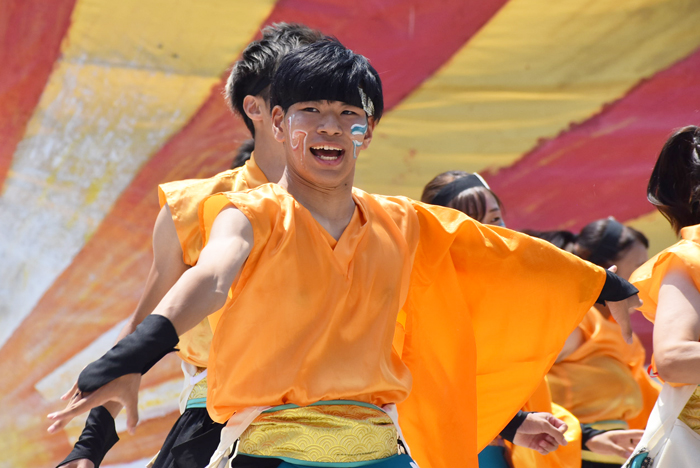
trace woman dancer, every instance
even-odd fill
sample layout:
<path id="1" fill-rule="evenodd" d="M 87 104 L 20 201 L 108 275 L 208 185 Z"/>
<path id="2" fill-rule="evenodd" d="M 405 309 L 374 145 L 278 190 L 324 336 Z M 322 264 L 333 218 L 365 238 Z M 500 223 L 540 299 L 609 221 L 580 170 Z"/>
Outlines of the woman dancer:
<path id="1" fill-rule="evenodd" d="M 700 257 L 700 127 L 688 126 L 677 131 L 666 142 L 655 165 L 647 189 L 648 198 L 666 218 L 681 238 L 679 242 L 658 254 L 633 273 L 631 279 L 640 289 L 640 296 L 644 296 L 644 304 L 640 309 L 645 316 L 655 324 L 653 335 L 654 353 L 652 364 L 659 377 L 667 382 L 700 385 Z M 700 435 L 700 392 L 696 389 L 678 418 L 696 433 Z"/>
<path id="2" fill-rule="evenodd" d="M 641 436 L 641 431 L 615 431 L 607 432 L 586 426 L 579 427 L 579 420 L 563 407 L 552 402 L 552 396 L 545 380 L 509 426 L 519 423 L 525 415 L 529 418 L 542 417 L 546 414 L 565 421 L 569 428 L 566 434 L 567 441 L 572 443 L 562 447 L 550 447 L 553 451 L 551 455 L 544 457 L 549 451 L 536 451 L 523 449 L 528 444 L 521 444 L 517 437 L 508 439 L 508 432 L 502 433 L 512 444 L 505 444 L 500 436 L 479 454 L 480 466 L 498 468 L 506 465 L 505 445 L 511 446 L 511 463 L 515 468 L 536 467 L 577 466 L 580 462 L 583 448 L 585 452 L 594 453 L 599 456 L 609 456 L 614 453 L 620 456 L 627 456 Z M 502 203 L 481 176 L 461 171 L 448 171 L 437 176 L 428 183 L 424 189 L 421 201 L 454 208 L 485 224 L 505 226 Z M 566 231 L 553 231 L 549 233 L 539 233 L 539 237 L 545 237 L 559 247 L 572 243 L 574 235 Z M 621 264 L 623 272 L 629 276 L 635 263 L 626 258 Z"/>

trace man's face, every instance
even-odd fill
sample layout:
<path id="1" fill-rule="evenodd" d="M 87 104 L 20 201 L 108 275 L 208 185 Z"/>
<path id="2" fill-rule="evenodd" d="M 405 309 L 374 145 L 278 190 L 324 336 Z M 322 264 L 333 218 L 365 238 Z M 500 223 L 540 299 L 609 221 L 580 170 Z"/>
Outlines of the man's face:
<path id="1" fill-rule="evenodd" d="M 372 118 L 368 119 L 363 109 L 338 101 L 309 101 L 294 104 L 284 113 L 281 107 L 274 107 L 272 114 L 272 124 L 276 139 L 284 143 L 288 168 L 303 179 L 316 184 L 321 187 L 332 188 L 348 181 L 352 182 L 356 159 L 361 151 L 368 147 L 371 140 L 374 123 Z"/>

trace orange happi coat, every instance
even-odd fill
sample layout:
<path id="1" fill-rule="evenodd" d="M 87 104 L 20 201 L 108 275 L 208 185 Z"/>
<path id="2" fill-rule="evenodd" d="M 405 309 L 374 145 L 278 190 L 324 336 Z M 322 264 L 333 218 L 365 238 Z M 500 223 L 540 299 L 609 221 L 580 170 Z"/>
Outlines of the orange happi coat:
<path id="1" fill-rule="evenodd" d="M 222 172 L 210 178 L 202 179 L 190 179 L 161 184 L 158 189 L 160 206 L 168 205 L 183 252 L 183 261 L 188 265 L 192 266 L 196 264 L 203 245 L 199 225 L 198 208 L 200 203 L 207 197 L 215 193 L 246 190 L 268 182 L 263 173 L 256 164 L 253 155 L 244 166 Z M 208 320 L 204 320 L 194 328 L 181 336 L 178 346 L 178 354 L 184 361 L 202 368 L 207 367 L 208 358 L 212 335 Z"/>
<path id="2" fill-rule="evenodd" d="M 584 338 L 582 345 L 568 356 L 553 366 L 549 373 L 549 381 L 553 401 L 569 410 L 583 423 L 588 424 L 603 421 L 619 420 L 624 421 L 633 429 L 644 429 L 661 387 L 648 376 L 645 364 L 645 351 L 637 336 L 633 337 L 633 344 L 627 344 L 622 337 L 619 326 L 612 319 L 607 319 L 593 306 L 579 326 Z"/>
<path id="3" fill-rule="evenodd" d="M 477 466 L 477 452 L 493 439 L 535 391 L 569 335 L 599 294 L 605 279 L 605 271 L 540 241 L 506 229 L 483 225 L 454 210 L 426 205 L 405 198 L 370 195 L 356 189 L 352 194 L 357 207 L 350 223 L 337 243 L 286 190 L 270 183 L 246 192 L 221 194 L 208 198 L 199 210 L 205 240 L 213 221 L 222 208 L 232 204 L 245 214 L 253 226 L 254 246 L 221 311 L 209 316 L 214 334 L 210 355 L 208 409 L 213 419 L 222 423 L 241 408 L 291 403 L 306 405 L 320 400 L 345 399 L 377 404 L 398 403 L 402 430 L 417 462 L 422 467 Z M 405 312 L 405 333 L 398 352 L 392 345 L 399 310 Z"/>

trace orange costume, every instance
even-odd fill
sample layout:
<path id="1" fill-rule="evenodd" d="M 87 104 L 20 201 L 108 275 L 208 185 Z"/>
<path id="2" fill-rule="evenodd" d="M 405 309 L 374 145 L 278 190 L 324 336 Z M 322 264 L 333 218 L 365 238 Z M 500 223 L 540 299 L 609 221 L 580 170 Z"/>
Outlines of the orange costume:
<path id="1" fill-rule="evenodd" d="M 553 366 L 549 373 L 548 379 L 554 402 L 567 408 L 584 424 L 616 420 L 625 422 L 633 429 L 643 429 L 660 390 L 660 386 L 651 380 L 646 371 L 645 360 L 645 351 L 638 338 L 634 335 L 632 346 L 625 343 L 621 335 L 619 327 L 613 320 L 606 318 L 593 306 L 579 326 L 584 336 L 584 343 L 567 357 Z"/>
<path id="2" fill-rule="evenodd" d="M 579 325 L 585 340 L 581 346 L 551 368 L 548 377 L 553 401 L 569 410 L 584 424 L 588 424 L 597 429 L 643 429 L 660 391 L 660 386 L 648 376 L 645 364 L 645 351 L 638 337 L 633 335 L 633 345 L 628 345 L 622 337 L 619 326 L 611 319 L 607 319 L 593 306 Z M 594 462 L 620 464 L 625 461 L 619 457 L 600 455 L 583 451 L 584 459 Z"/>
<path id="3" fill-rule="evenodd" d="M 183 262 L 191 267 L 196 264 L 203 246 L 199 225 L 198 209 L 199 205 L 206 197 L 219 192 L 238 191 L 250 189 L 269 182 L 256 164 L 252 156 L 244 166 L 222 172 L 210 178 L 204 179 L 191 179 L 172 182 L 159 185 L 158 190 L 160 206 L 168 205 L 183 252 Z M 204 320 L 197 326 L 181 336 L 178 346 L 178 354 L 184 361 L 201 368 L 206 368 L 212 335 L 208 321 Z"/>
<path id="4" fill-rule="evenodd" d="M 663 279 L 671 269 L 683 269 L 692 280 L 696 288 L 700 289 L 700 225 L 684 227 L 681 231 L 681 240 L 677 243 L 661 252 L 652 258 L 634 272 L 630 280 L 639 290 L 639 297 L 644 301 L 640 310 L 648 320 L 655 323 L 659 292 Z M 681 413 L 679 418 L 700 435 L 700 387 L 698 387 Z"/>
<path id="5" fill-rule="evenodd" d="M 494 438 L 535 391 L 569 335 L 596 299 L 606 279 L 604 270 L 543 242 L 503 228 L 481 225 L 459 212 L 398 197 L 381 197 L 354 189 L 355 214 L 337 243 L 315 220 L 310 213 L 280 186 L 268 184 L 246 192 L 219 194 L 208 198 L 199 208 L 205 243 L 214 219 L 223 208 L 233 204 L 252 222 L 255 243 L 222 309 L 209 317 L 214 336 L 210 353 L 207 410 L 218 423 L 247 408 L 293 404 L 304 406 L 327 400 L 348 400 L 374 405 L 398 404 L 401 426 L 413 456 L 421 467 L 477 466 L 477 452 Z M 391 346 L 400 309 L 405 312 L 405 333 L 400 354 Z"/>

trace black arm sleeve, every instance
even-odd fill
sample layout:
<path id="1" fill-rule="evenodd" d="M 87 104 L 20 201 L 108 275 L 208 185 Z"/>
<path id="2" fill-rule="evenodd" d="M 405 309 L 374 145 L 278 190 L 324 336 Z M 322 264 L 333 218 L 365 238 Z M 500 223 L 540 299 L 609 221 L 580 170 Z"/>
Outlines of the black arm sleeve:
<path id="1" fill-rule="evenodd" d="M 596 303 L 603 304 L 607 301 L 618 301 L 623 300 L 636 294 L 639 292 L 637 288 L 627 281 L 621 278 L 609 270 L 606 270 L 607 276 L 603 287 Z"/>
<path id="2" fill-rule="evenodd" d="M 589 450 L 586 445 L 589 440 L 594 437 L 607 431 L 602 430 L 598 430 L 586 425 L 582 424 L 581 423 L 582 439 L 582 450 Z"/>
<path id="3" fill-rule="evenodd" d="M 113 348 L 100 358 L 87 366 L 80 374 L 78 380 L 78 387 L 81 392 L 92 392 L 113 380 L 124 375 L 135 373 L 144 374 L 154 365 L 167 354 L 174 351 L 179 339 L 173 324 L 166 317 L 159 315 L 148 315 L 136 330 L 119 341 Z"/>
<path id="4" fill-rule="evenodd" d="M 501 431 L 500 436 L 504 439 L 512 443 L 517 431 L 522 424 L 530 413 L 520 410 L 513 418 L 503 430 Z"/>
<path id="5" fill-rule="evenodd" d="M 104 406 L 91 409 L 82 433 L 71 452 L 57 467 L 60 467 L 72 461 L 83 459 L 88 459 L 98 468 L 106 454 L 116 443 L 119 439 L 116 430 L 114 420 L 108 410 Z"/>

